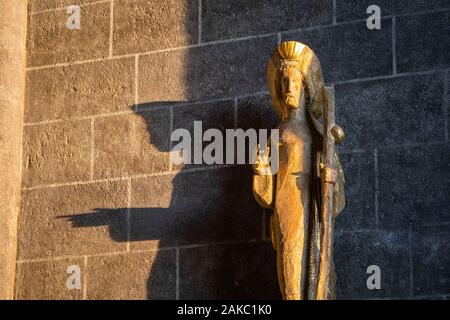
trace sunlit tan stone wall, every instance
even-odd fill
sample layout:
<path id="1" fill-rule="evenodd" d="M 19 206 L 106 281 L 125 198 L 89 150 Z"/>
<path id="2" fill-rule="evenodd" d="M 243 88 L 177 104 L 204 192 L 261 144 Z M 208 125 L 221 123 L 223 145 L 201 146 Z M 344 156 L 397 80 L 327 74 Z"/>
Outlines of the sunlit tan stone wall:
<path id="1" fill-rule="evenodd" d="M 21 159 L 21 145 L 24 99 L 25 77 L 25 64 L 26 54 L 25 47 L 27 7 L 25 1 L 4 0 L 0 2 L 0 299 L 13 299 L 17 232 L 17 225 L 20 201 Z"/>

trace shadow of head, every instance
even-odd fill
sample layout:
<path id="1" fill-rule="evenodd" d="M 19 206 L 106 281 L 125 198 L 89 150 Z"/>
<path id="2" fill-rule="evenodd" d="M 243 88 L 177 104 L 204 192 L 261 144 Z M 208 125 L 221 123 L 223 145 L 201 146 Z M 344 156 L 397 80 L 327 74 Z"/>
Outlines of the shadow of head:
<path id="1" fill-rule="evenodd" d="M 148 134 L 148 141 L 141 142 L 150 146 L 150 151 L 169 153 L 173 147 L 179 144 L 184 146 L 188 146 L 187 152 L 190 154 L 189 161 L 185 163 L 174 165 L 174 169 L 179 170 L 196 167 L 204 167 L 204 151 L 207 146 L 213 142 L 221 147 L 220 154 L 224 155 L 220 157 L 214 157 L 217 161 L 213 164 L 222 165 L 226 163 L 227 150 L 226 139 L 226 129 L 234 130 L 235 124 L 235 113 L 233 101 L 217 102 L 212 103 L 204 102 L 182 102 L 168 101 L 166 102 L 154 102 L 135 105 L 131 107 L 137 117 L 136 122 L 144 126 Z M 204 133 L 212 130 L 211 129 L 215 131 L 214 137 L 205 138 Z M 200 162 L 197 160 L 195 166 L 193 163 L 195 159 L 202 159 Z M 221 135 L 217 141 L 217 132 Z M 213 151 L 212 155 L 216 155 L 218 151 Z M 193 155 L 196 150 L 198 155 Z"/>

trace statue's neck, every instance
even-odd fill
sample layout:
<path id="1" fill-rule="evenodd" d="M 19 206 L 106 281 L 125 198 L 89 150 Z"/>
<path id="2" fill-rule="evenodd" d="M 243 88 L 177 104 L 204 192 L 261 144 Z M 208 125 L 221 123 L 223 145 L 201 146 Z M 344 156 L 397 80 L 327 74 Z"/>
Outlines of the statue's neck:
<path id="1" fill-rule="evenodd" d="M 298 107 L 300 108 L 291 109 L 293 108 L 288 109 L 288 113 L 287 116 L 286 121 L 292 122 L 295 121 L 299 121 L 301 117 L 300 110 L 301 107 L 302 109 L 302 106 Z"/>
<path id="2" fill-rule="evenodd" d="M 306 114 L 305 109 L 306 107 L 304 103 L 297 108 L 293 109 L 289 108 L 284 122 L 294 124 L 302 124 L 306 122 Z"/>

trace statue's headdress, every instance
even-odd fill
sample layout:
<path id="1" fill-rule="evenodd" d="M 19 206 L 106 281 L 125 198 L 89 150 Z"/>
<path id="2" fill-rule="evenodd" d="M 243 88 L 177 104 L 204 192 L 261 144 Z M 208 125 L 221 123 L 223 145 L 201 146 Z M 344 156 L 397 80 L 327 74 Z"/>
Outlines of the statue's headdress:
<path id="1" fill-rule="evenodd" d="M 309 110 L 319 117 L 322 111 L 324 88 L 324 84 L 319 60 L 312 50 L 308 46 L 296 41 L 287 41 L 280 44 L 271 57 L 268 63 L 267 70 L 268 87 L 271 95 L 274 107 L 281 119 L 285 118 L 286 112 L 283 107 L 281 97 L 280 75 L 283 69 L 287 67 L 293 67 L 298 68 L 302 75 L 302 80 L 306 96 L 306 102 Z"/>

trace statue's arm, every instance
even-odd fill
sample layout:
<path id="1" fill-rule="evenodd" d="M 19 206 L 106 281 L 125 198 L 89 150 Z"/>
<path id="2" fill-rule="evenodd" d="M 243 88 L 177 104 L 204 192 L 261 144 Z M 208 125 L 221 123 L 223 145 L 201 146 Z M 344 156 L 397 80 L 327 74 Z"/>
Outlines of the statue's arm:
<path id="1" fill-rule="evenodd" d="M 275 176 L 276 175 L 272 174 L 268 157 L 270 152 L 270 148 L 268 143 L 264 152 L 260 149 L 260 145 L 258 144 L 256 155 L 256 162 L 252 165 L 254 173 L 253 178 L 253 193 L 256 200 L 261 206 L 269 208 L 273 208 L 274 196 L 274 184 Z"/>
<path id="2" fill-rule="evenodd" d="M 253 193 L 256 200 L 261 206 L 268 208 L 273 208 L 274 198 L 274 183 L 275 177 L 272 175 L 264 175 L 254 174 L 253 179 Z"/>
<path id="3" fill-rule="evenodd" d="M 344 209 L 345 205 L 345 177 L 342 165 L 339 157 L 337 151 L 335 151 L 334 156 L 334 167 L 324 167 L 321 161 L 319 165 L 320 169 L 318 172 L 320 172 L 320 181 L 325 182 L 332 183 L 334 192 L 333 193 L 333 207 L 334 217 L 338 216 L 340 212 Z M 324 156 L 321 154 L 321 158 Z"/>

